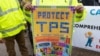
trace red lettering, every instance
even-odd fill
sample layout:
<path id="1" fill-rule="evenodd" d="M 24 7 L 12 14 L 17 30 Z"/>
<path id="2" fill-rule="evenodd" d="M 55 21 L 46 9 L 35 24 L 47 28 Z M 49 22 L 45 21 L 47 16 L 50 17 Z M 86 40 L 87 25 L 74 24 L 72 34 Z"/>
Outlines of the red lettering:
<path id="1" fill-rule="evenodd" d="M 100 49 L 100 45 L 96 45 L 96 49 Z"/>

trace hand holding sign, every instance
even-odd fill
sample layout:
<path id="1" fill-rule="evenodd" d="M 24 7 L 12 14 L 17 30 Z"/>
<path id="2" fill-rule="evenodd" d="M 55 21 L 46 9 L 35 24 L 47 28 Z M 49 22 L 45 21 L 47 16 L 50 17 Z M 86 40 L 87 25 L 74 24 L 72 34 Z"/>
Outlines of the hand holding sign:
<path id="1" fill-rule="evenodd" d="M 75 7 L 76 12 L 79 13 L 83 13 L 84 8 L 82 7 L 84 6 L 79 5 Z"/>

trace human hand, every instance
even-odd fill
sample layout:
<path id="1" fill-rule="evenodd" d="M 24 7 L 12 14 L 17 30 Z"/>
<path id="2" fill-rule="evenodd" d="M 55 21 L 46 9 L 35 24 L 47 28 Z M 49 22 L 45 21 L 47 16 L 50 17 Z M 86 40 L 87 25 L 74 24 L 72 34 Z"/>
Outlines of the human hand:
<path id="1" fill-rule="evenodd" d="M 32 4 L 30 2 L 26 2 L 24 6 L 24 9 L 28 11 L 30 11 L 32 8 Z"/>
<path id="2" fill-rule="evenodd" d="M 79 5 L 75 7 L 75 11 L 78 13 L 83 13 L 84 8 L 83 7 L 82 5 Z"/>

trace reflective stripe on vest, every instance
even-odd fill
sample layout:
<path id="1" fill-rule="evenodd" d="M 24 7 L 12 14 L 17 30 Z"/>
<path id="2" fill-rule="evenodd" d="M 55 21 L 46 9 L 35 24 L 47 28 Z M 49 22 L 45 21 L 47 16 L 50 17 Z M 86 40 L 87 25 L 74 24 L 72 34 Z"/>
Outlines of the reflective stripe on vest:
<path id="1" fill-rule="evenodd" d="M 69 5 L 72 5 L 72 0 L 70 0 L 69 3 Z M 65 1 L 66 1 L 67 0 L 65 0 Z"/>
<path id="2" fill-rule="evenodd" d="M 13 30 L 15 29 L 9 30 L 9 32 L 5 31 L 6 32 L 1 32 L 3 37 L 1 38 L 6 38 L 10 36 L 13 36 L 17 34 L 21 31 L 23 30 L 21 29 L 25 30 L 24 24 L 22 25 L 21 25 L 15 28 L 17 29 Z M 15 32 L 16 32 L 16 33 L 15 34 Z"/>
<path id="3" fill-rule="evenodd" d="M 0 30 L 1 33 L 10 32 L 14 30 L 15 30 L 21 26 L 25 25 L 24 24 L 21 24 L 17 25 L 17 26 L 10 29 L 4 30 Z"/>
<path id="4" fill-rule="evenodd" d="M 9 36 L 12 36 L 19 33 L 19 32 L 23 29 L 21 28 L 25 29 L 24 25 L 25 24 L 20 24 L 16 26 L 16 27 L 2 31 L 0 31 L 1 32 L 3 37 L 1 38 L 5 38 Z M 14 33 L 15 32 L 17 33 Z M 24 27 L 24 28 L 23 28 L 23 27 Z"/>
<path id="5" fill-rule="evenodd" d="M 0 16 L 2 16 L 7 14 L 11 12 L 17 11 L 19 8 L 12 8 L 4 12 L 0 9 Z"/>
<path id="6" fill-rule="evenodd" d="M 40 1 L 41 0 L 36 0 L 36 5 L 39 6 L 39 2 L 42 2 L 42 4 L 44 0 Z M 68 6 L 71 5 L 72 5 L 72 0 L 69 0 L 69 2 Z M 68 1 L 64 0 L 65 3 Z M 61 1 L 62 1 L 63 0 L 61 0 Z M 51 5 L 52 5 L 52 4 L 51 3 Z"/>

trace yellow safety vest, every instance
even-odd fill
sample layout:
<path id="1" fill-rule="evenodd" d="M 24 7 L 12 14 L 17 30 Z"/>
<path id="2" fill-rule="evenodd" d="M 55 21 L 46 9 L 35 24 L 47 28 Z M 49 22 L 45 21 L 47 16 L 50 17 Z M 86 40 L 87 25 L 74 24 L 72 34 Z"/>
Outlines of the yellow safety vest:
<path id="1" fill-rule="evenodd" d="M 27 11 L 24 9 L 23 8 L 23 12 L 25 16 L 26 21 L 30 23 L 31 24 L 32 23 L 32 19 L 31 14 L 32 16 L 31 11 Z"/>
<path id="2" fill-rule="evenodd" d="M 31 15 L 32 15 L 31 11 L 26 11 L 25 8 L 22 7 L 23 12 L 25 17 L 25 20 L 31 24 L 32 23 L 32 19 Z M 31 2 L 31 0 L 23 0 L 26 1 Z"/>
<path id="3" fill-rule="evenodd" d="M 32 3 L 33 6 L 73 6 L 82 5 L 80 2 L 79 4 L 77 0 L 33 0 Z M 83 14 L 81 14 L 75 13 L 74 21 L 77 22 L 79 22 L 83 20 L 86 14 L 86 11 L 84 10 Z M 83 17 L 80 17 L 81 16 Z"/>
<path id="4" fill-rule="evenodd" d="M 23 13 L 20 8 L 19 3 L 17 0 L 0 0 L 0 38 L 5 38 L 11 36 L 13 36 L 19 33 L 20 31 L 25 29 L 24 23 L 25 24 L 26 23 Z"/>

